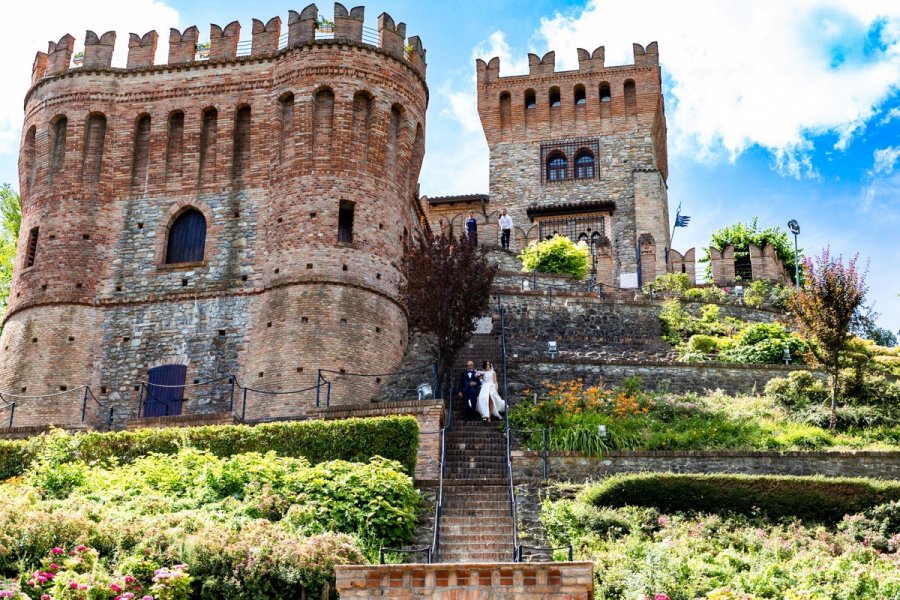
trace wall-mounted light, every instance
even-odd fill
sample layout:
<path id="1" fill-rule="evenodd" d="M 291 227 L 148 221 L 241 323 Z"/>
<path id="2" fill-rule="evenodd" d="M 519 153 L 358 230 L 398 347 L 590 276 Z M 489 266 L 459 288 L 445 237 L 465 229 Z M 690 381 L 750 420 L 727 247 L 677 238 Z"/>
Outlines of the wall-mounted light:
<path id="1" fill-rule="evenodd" d="M 548 341 L 548 356 L 552 359 L 556 358 L 558 354 L 558 347 L 556 341 Z"/>
<path id="2" fill-rule="evenodd" d="M 790 352 L 789 348 L 784 348 L 783 351 L 783 360 L 785 365 L 790 365 L 792 361 L 791 353 Z"/>
<path id="3" fill-rule="evenodd" d="M 433 391 L 431 385 L 428 383 L 421 383 L 418 387 L 418 398 L 420 401 L 424 400 L 433 399 Z"/>
<path id="4" fill-rule="evenodd" d="M 607 428 L 606 425 L 598 425 L 598 434 L 601 439 L 606 440 L 608 436 Z"/>

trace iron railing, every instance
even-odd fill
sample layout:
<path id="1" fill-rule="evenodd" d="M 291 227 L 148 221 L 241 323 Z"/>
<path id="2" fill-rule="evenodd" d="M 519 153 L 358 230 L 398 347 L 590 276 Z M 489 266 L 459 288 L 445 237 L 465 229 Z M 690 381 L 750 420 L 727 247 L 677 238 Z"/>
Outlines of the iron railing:
<path id="1" fill-rule="evenodd" d="M 380 38 L 378 30 L 373 28 L 364 26 L 362 30 L 361 43 L 376 47 L 380 47 Z M 237 57 L 251 56 L 252 50 L 252 39 L 250 40 L 242 40 L 238 42 L 236 52 Z M 335 39 L 335 35 L 333 27 L 316 29 L 315 36 L 316 41 L 323 40 L 331 40 Z M 288 48 L 289 32 L 282 33 L 278 40 L 278 51 Z M 198 52 L 195 56 L 195 61 L 204 61 L 208 60 L 208 56 L 203 56 Z M 405 52 L 405 57 L 408 58 L 408 52 Z"/>
<path id="2" fill-rule="evenodd" d="M 285 411 L 279 414 L 270 407 L 268 411 L 266 420 L 283 419 L 295 419 L 303 417 L 304 411 L 295 411 L 290 407 L 297 406 L 302 406 L 306 403 L 302 398 L 303 394 L 312 393 L 315 389 L 315 406 L 319 408 L 319 400 L 322 388 L 326 388 L 325 397 L 326 407 L 330 399 L 330 382 L 319 376 L 315 385 L 293 390 L 265 390 L 248 387 L 236 382 L 236 386 L 240 391 L 240 412 L 236 411 L 232 405 L 229 410 L 241 423 L 250 422 L 257 422 L 263 420 L 247 416 L 248 404 L 255 405 L 263 404 L 267 400 L 279 400 L 285 407 Z M 296 401 L 287 406 L 284 399 L 289 396 L 294 396 Z M 253 400 L 258 397 L 258 401 Z"/>
<path id="3" fill-rule="evenodd" d="M 84 393 L 83 397 L 81 422 L 84 423 L 86 419 L 87 408 L 89 399 L 95 403 L 98 407 L 98 411 L 103 408 L 103 414 L 107 415 L 106 422 L 107 431 L 112 431 L 115 409 L 113 406 L 104 404 L 98 400 L 89 386 L 84 386 Z M 99 412 L 97 416 L 101 416 Z"/>
<path id="4" fill-rule="evenodd" d="M 70 389 L 44 394 L 33 395 L 15 394 L 8 392 L 0 392 L 0 399 L 4 403 L 0 407 L 0 411 L 5 410 L 9 410 L 10 414 L 7 427 L 11 428 L 15 426 L 14 420 L 16 409 L 21 409 L 28 401 L 67 396 L 67 397 L 81 399 L 84 404 L 84 391 L 89 389 L 88 386 L 81 386 Z M 77 415 L 77 404 L 71 408 Z M 85 415 L 82 411 L 82 423 L 85 419 Z"/>
<path id="5" fill-rule="evenodd" d="M 573 562 L 574 552 L 572 543 L 565 546 L 555 547 L 545 547 L 521 545 L 516 546 L 514 562 L 523 562 L 524 557 L 523 552 L 525 550 L 530 550 L 540 552 L 547 552 L 551 553 L 557 550 L 567 550 L 568 554 L 568 561 Z"/>
<path id="6" fill-rule="evenodd" d="M 417 554 L 424 553 L 426 556 L 426 563 L 431 565 L 433 557 L 431 546 L 424 546 L 420 548 L 405 549 L 383 548 L 380 549 L 379 560 L 380 564 L 386 564 L 385 559 L 385 554 L 388 552 L 400 554 Z"/>
<path id="7" fill-rule="evenodd" d="M 233 406 L 236 378 L 232 375 L 225 375 L 214 379 L 205 381 L 196 380 L 190 384 L 158 384 L 141 381 L 137 413 L 138 419 L 147 416 L 148 408 L 160 410 L 163 414 L 156 414 L 151 416 L 173 416 L 182 414 L 183 404 L 191 399 L 186 397 L 161 399 L 158 396 L 161 390 L 172 389 L 180 389 L 183 393 L 186 388 L 195 389 L 208 386 L 215 391 L 215 387 L 225 382 L 229 406 Z M 151 410 L 156 413 L 158 410 Z"/>
<path id="8" fill-rule="evenodd" d="M 9 411 L 8 423 L 7 428 L 12 429 L 15 414 L 16 402 L 7 402 L 5 398 L 0 393 L 0 400 L 3 404 L 0 407 L 0 412 L 7 410 Z"/>
<path id="9" fill-rule="evenodd" d="M 348 372 L 344 370 L 318 369 L 318 378 L 325 380 L 324 374 L 330 374 L 336 379 L 349 379 L 353 378 L 368 379 L 374 379 L 375 384 L 381 385 L 381 392 L 386 395 L 380 399 L 386 401 L 393 401 L 405 399 L 415 395 L 420 399 L 442 399 L 443 393 L 443 387 L 438 384 L 438 364 L 432 360 L 412 368 L 383 373 L 368 373 Z M 419 373 L 428 378 L 426 382 L 408 381 L 404 387 L 397 387 L 397 380 L 392 378 Z M 317 407 L 321 398 L 317 397 Z M 424 389 L 423 384 L 429 386 Z"/>

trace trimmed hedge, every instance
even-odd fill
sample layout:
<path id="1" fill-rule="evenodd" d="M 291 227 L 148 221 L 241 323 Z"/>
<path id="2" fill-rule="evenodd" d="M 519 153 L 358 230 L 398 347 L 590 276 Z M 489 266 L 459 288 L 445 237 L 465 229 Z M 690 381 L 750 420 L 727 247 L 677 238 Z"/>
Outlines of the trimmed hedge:
<path id="1" fill-rule="evenodd" d="M 418 445 L 418 422 L 411 415 L 373 418 L 354 418 L 330 421 L 317 420 L 260 424 L 255 426 L 238 425 L 151 429 L 105 433 L 92 432 L 64 435 L 65 442 L 55 444 L 59 462 L 78 460 L 90 462 L 114 459 L 126 463 L 151 453 L 173 454 L 185 446 L 206 450 L 220 457 L 249 452 L 276 452 L 279 456 L 304 457 L 314 464 L 339 459 L 354 462 L 367 462 L 375 455 L 398 461 L 409 475 L 414 474 Z M 47 436 L 60 436 L 59 431 L 24 440 L 0 442 L 0 481 L 24 472 L 46 440 Z"/>
<path id="2" fill-rule="evenodd" d="M 615 476 L 585 488 L 581 493 L 584 501 L 598 507 L 609 506 L 613 507 L 634 506 L 653 507 L 665 512 L 732 512 L 750 516 L 762 514 L 771 518 L 794 517 L 814 522 L 835 523 L 841 520 L 845 514 L 855 514 L 881 504 L 900 500 L 900 483 L 868 479 L 781 476 L 756 476 L 719 474 L 707 475 L 647 474 Z"/>

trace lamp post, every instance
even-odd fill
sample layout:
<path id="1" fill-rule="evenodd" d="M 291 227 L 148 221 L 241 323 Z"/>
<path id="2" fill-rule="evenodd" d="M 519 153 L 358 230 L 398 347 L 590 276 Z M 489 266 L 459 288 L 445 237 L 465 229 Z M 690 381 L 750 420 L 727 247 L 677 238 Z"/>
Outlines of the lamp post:
<path id="1" fill-rule="evenodd" d="M 795 263 L 795 283 L 797 288 L 800 288 L 799 267 L 798 236 L 800 232 L 800 228 L 799 224 L 795 219 L 791 219 L 787 225 L 794 237 Z"/>

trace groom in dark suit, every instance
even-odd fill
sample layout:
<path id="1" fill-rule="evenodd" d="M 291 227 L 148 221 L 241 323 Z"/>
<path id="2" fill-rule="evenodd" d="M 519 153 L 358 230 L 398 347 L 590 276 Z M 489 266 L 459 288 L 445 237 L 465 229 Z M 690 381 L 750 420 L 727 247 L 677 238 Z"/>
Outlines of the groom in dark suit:
<path id="1" fill-rule="evenodd" d="M 475 420 L 478 416 L 476 411 L 478 395 L 480 391 L 481 383 L 474 366 L 473 360 L 467 361 L 466 370 L 461 373 L 458 387 L 457 398 L 461 400 L 463 405 L 462 410 L 464 420 Z"/>

